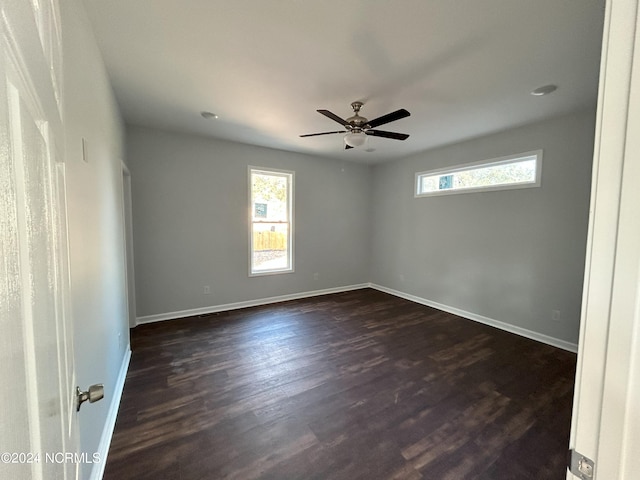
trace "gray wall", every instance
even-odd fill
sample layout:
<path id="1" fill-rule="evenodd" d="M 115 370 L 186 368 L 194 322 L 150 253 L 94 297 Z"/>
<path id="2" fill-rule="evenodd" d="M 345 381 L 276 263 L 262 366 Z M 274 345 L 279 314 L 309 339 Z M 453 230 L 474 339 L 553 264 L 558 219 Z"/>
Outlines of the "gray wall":
<path id="1" fill-rule="evenodd" d="M 132 126 L 127 131 L 127 147 L 133 185 L 133 193 L 137 315 L 143 317 L 370 282 L 388 289 L 575 344 L 577 342 L 586 241 L 595 113 L 589 110 L 453 145 L 373 167 Z M 295 274 L 248 278 L 247 165 L 295 170 L 296 174 Z M 537 188 L 414 198 L 415 172 L 484 160 L 543 148 L 542 186 Z M 211 295 L 203 295 L 203 285 L 211 285 Z M 552 320 L 552 310 L 560 311 L 560 321 Z"/>
<path id="2" fill-rule="evenodd" d="M 399 161 L 377 166 L 373 169 L 371 216 L 373 224 L 371 281 L 376 284 L 424 299 L 577 344 L 585 254 L 595 116 L 594 112 L 582 112 L 426 152 Z M 414 198 L 414 176 L 416 172 L 536 150 L 544 149 L 541 187 L 525 189 Z M 560 310 L 560 321 L 551 320 L 552 310 Z"/>
<path id="3" fill-rule="evenodd" d="M 67 192 L 71 287 L 71 304 L 74 326 L 77 384 L 84 388 L 95 383 L 105 383 L 105 399 L 81 410 L 79 416 L 81 452 L 96 452 L 106 425 L 116 383 L 129 343 L 125 273 L 122 190 L 123 127 L 100 54 L 82 4 L 79 0 L 61 1 L 61 19 L 63 34 L 64 80 Z M 87 139 L 89 150 L 89 163 L 84 163 L 82 156 L 82 138 Z M 88 478 L 92 465 L 84 463 L 81 478 Z"/>
<path id="4" fill-rule="evenodd" d="M 132 180 L 137 316 L 142 317 L 304 292 L 361 284 L 369 279 L 368 264 L 370 249 L 368 206 L 371 170 L 365 166 L 200 137 L 130 126 L 127 131 L 127 154 Z M 288 274 L 248 277 L 248 165 L 295 171 L 295 272 Z M 211 285 L 211 295 L 205 295 L 202 288 Z"/>

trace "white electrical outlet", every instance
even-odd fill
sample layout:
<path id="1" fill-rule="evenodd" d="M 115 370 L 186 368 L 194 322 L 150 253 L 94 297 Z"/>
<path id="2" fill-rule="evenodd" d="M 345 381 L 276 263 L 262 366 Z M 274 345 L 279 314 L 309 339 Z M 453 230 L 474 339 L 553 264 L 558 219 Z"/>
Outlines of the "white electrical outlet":
<path id="1" fill-rule="evenodd" d="M 314 273 L 313 275 L 313 279 L 316 280 L 320 279 L 319 278 L 319 274 L 318 273 Z"/>
<path id="2" fill-rule="evenodd" d="M 211 289 L 210 286 L 207 285 L 203 287 L 203 292 L 205 295 L 209 295 L 211 293 Z"/>
<path id="3" fill-rule="evenodd" d="M 551 317 L 553 321 L 560 321 L 561 317 L 561 312 L 558 310 L 552 310 L 552 312 Z"/>

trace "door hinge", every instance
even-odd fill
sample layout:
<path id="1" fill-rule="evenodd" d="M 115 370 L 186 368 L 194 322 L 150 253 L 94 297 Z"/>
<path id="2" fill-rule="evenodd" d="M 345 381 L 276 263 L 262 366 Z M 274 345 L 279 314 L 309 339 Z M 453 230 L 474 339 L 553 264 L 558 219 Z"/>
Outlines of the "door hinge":
<path id="1" fill-rule="evenodd" d="M 568 468 L 571 473 L 582 480 L 593 480 L 594 476 L 595 466 L 594 462 L 590 459 L 570 448 L 568 458 Z"/>

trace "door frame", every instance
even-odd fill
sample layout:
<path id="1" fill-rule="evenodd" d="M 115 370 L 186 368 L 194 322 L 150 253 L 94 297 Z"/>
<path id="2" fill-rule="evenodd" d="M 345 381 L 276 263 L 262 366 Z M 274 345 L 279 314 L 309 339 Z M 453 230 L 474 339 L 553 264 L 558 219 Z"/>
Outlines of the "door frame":
<path id="1" fill-rule="evenodd" d="M 638 0 L 609 0 L 606 6 L 597 115 L 589 228 L 570 447 L 595 462 L 595 479 L 606 480 L 635 478 L 634 453 L 640 452 L 640 380 L 640 208 L 640 99 L 640 41 L 638 37 Z M 567 471 L 567 479 L 577 478 Z"/>
<path id="2" fill-rule="evenodd" d="M 133 240 L 133 221 L 132 198 L 131 173 L 125 163 L 121 161 L 122 171 L 123 218 L 124 220 L 124 227 L 125 277 L 125 282 L 127 298 L 129 325 L 129 329 L 137 326 L 135 291 L 134 247 Z"/>

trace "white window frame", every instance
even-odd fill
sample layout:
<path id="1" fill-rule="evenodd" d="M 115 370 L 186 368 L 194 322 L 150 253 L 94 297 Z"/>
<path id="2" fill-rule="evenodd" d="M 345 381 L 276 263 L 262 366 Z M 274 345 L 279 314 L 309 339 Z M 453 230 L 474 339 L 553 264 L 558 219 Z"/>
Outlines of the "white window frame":
<path id="1" fill-rule="evenodd" d="M 414 194 L 415 198 L 424 197 L 446 195 L 471 193 L 491 191 L 541 187 L 541 180 L 543 149 L 532 151 L 496 158 L 449 167 L 419 172 L 415 173 Z M 452 189 L 446 189 L 429 192 L 421 192 L 422 177 L 432 177 L 430 176 L 453 174 L 457 172 L 493 166 L 515 163 L 527 157 L 536 157 L 536 169 L 535 180 L 531 181 L 505 184 L 476 187 Z"/>
<path id="2" fill-rule="evenodd" d="M 254 277 L 294 272 L 294 204 L 295 198 L 294 194 L 295 172 L 293 171 L 248 165 L 248 170 L 248 218 L 249 248 L 248 269 L 249 277 Z M 253 217 L 252 178 L 253 173 L 287 177 L 288 181 L 288 203 L 287 222 L 276 222 L 270 221 L 264 223 L 289 223 L 287 244 L 288 246 L 288 267 L 284 268 L 273 269 L 257 271 L 253 271 L 253 224 L 258 222 L 254 222 Z"/>

